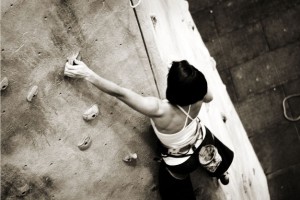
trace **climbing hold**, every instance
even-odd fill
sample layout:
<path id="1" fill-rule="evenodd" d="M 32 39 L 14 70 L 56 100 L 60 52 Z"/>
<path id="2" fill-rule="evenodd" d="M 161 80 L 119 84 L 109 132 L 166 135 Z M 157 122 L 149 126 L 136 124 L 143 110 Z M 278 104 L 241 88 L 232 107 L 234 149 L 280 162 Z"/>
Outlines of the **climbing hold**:
<path id="1" fill-rule="evenodd" d="M 89 121 L 95 119 L 98 115 L 99 113 L 99 109 L 97 105 L 98 104 L 94 104 L 94 105 L 84 112 L 83 117 L 84 120 Z"/>
<path id="2" fill-rule="evenodd" d="M 151 14 L 150 16 L 154 29 L 156 28 L 157 20 L 156 15 L 155 14 Z"/>
<path id="3" fill-rule="evenodd" d="M 135 153 L 130 153 L 124 157 L 123 160 L 125 162 L 131 162 L 137 159 L 137 154 Z"/>
<path id="4" fill-rule="evenodd" d="M 31 102 L 33 97 L 35 97 L 37 95 L 38 91 L 38 85 L 37 87 L 36 85 L 32 87 L 29 92 L 27 96 L 27 101 Z"/>
<path id="5" fill-rule="evenodd" d="M 92 141 L 90 136 L 86 136 L 86 138 L 85 136 L 82 142 L 78 144 L 78 148 L 83 151 L 84 150 L 88 149 L 91 145 Z"/>
<path id="6" fill-rule="evenodd" d="M 155 184 L 151 187 L 151 191 L 157 191 L 158 190 L 158 186 Z"/>
<path id="7" fill-rule="evenodd" d="M 25 164 L 22 168 L 23 170 L 27 170 L 28 168 L 29 167 Z"/>
<path id="8" fill-rule="evenodd" d="M 77 60 L 81 60 L 81 56 L 79 55 L 79 51 L 75 53 L 74 53 L 70 56 L 67 58 L 68 62 L 70 65 L 74 65 L 75 64 L 74 60 L 77 59 Z"/>
<path id="9" fill-rule="evenodd" d="M 6 77 L 5 76 L 1 82 L 1 91 L 5 90 L 7 88 L 8 84 L 8 78 Z"/>
<path id="10" fill-rule="evenodd" d="M 27 184 L 26 184 L 18 188 L 17 189 L 17 196 L 21 197 L 26 195 L 30 189 L 29 185 Z"/>
<path id="11" fill-rule="evenodd" d="M 226 123 L 227 119 L 226 115 L 223 113 L 221 113 L 221 116 L 224 123 Z"/>

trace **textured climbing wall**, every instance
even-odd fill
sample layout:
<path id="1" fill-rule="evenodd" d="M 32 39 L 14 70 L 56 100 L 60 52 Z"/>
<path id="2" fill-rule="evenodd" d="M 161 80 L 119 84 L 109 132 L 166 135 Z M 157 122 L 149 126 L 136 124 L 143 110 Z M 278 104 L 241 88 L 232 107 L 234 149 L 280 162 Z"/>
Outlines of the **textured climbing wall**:
<path id="1" fill-rule="evenodd" d="M 198 32 L 190 14 L 187 1 L 181 0 L 166 0 L 162 1 L 156 0 L 150 1 L 144 1 L 137 9 L 137 11 L 147 43 L 148 49 L 153 65 L 154 73 L 161 88 L 165 88 L 165 84 L 164 80 L 168 71 L 168 66 L 172 60 L 179 60 L 186 59 L 204 73 L 209 82 L 209 86 L 215 99 L 209 104 L 205 104 L 200 113 L 200 118 L 209 129 L 228 146 L 234 150 L 235 154 L 234 160 L 229 170 L 230 178 L 230 184 L 226 186 L 221 185 L 215 180 L 207 176 L 203 170 L 198 170 L 192 174 L 192 179 L 196 195 L 198 199 L 241 199 L 246 200 L 263 199 L 265 200 L 270 199 L 266 178 L 259 162 L 249 141 L 246 133 L 239 118 L 227 93 L 226 87 L 222 82 L 216 68 L 216 63 L 218 63 L 218 58 L 212 59 Z"/>
<path id="2" fill-rule="evenodd" d="M 91 85 L 83 81 L 64 78 L 63 69 L 66 58 L 79 49 L 83 61 L 99 74 L 123 86 L 145 95 L 157 95 L 156 89 L 133 11 L 127 0 L 110 1 L 50 0 L 32 0 L 28 1 L 16 0 L 1 1 L 1 79 L 6 76 L 10 82 L 8 88 L 1 92 L 1 152 L 2 156 L 1 163 L 2 172 L 1 189 L 2 200 L 22 196 L 27 199 L 143 199 L 147 196 L 151 199 L 157 199 L 157 193 L 155 189 L 156 164 L 153 160 L 155 146 L 149 131 L 149 121 L 145 118 L 122 103 L 96 89 Z M 82 114 L 94 104 L 98 104 L 100 112 L 95 120 L 89 122 L 83 121 Z M 92 145 L 87 151 L 80 151 L 77 146 L 87 134 L 92 138 Z M 138 156 L 137 162 L 127 166 L 122 160 L 129 152 L 136 152 Z M 29 103 L 26 99 L 27 95 L 33 85 L 38 86 L 38 94 Z"/>
<path id="3" fill-rule="evenodd" d="M 189 14 L 186 0 L 142 1 L 137 8 L 137 16 L 142 28 L 150 58 L 149 62 L 134 13 L 127 0 L 85 1 L 76 0 L 68 1 L 49 0 L 37 1 L 8 0 L 1 3 L 1 80 L 7 76 L 10 85 L 1 94 L 1 166 L 2 170 L 1 195 L 2 199 L 13 199 L 17 196 L 22 196 L 26 199 L 159 199 L 157 191 L 157 163 L 153 161 L 156 145 L 147 119 L 111 97 L 99 91 L 89 84 L 81 80 L 75 80 L 63 77 L 63 67 L 67 57 L 79 50 L 83 61 L 99 74 L 121 85 L 132 89 L 141 94 L 158 96 L 155 81 L 163 98 L 168 63 L 172 60 L 187 59 L 205 73 L 214 92 L 215 100 L 203 108 L 200 114 L 203 121 L 224 142 L 235 150 L 235 159 L 230 169 L 231 183 L 225 187 L 208 177 L 201 169 L 193 174 L 193 181 L 198 199 L 269 199 L 266 180 L 244 130 L 211 59 Z M 100 113 L 93 121 L 85 122 L 81 115 L 94 104 L 98 104 Z M 92 146 L 85 151 L 80 151 L 77 147 L 84 137 L 89 135 L 92 139 Z M 128 165 L 121 160 L 130 152 L 137 152 L 138 160 Z M 38 94 L 29 102 L 25 99 L 33 85 L 38 86 Z M 227 119 L 226 123 L 222 122 L 225 115 Z"/>

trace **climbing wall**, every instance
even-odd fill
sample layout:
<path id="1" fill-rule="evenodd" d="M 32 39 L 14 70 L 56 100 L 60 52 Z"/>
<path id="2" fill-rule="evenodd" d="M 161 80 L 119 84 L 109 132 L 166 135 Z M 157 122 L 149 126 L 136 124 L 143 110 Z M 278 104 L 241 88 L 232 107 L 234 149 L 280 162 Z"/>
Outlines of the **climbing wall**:
<path id="1" fill-rule="evenodd" d="M 210 56 L 189 14 L 186 0 L 141 1 L 136 9 L 131 8 L 128 0 L 92 0 L 88 1 L 72 0 L 33 0 L 29 1 L 19 0 L 8 0 L 1 2 L 1 82 L 6 76 L 9 84 L 1 93 L 1 195 L 2 199 L 125 199 L 159 199 L 157 188 L 158 163 L 153 160 L 156 155 L 156 141 L 151 130 L 149 120 L 115 99 L 99 91 L 93 86 L 82 80 L 74 80 L 63 76 L 63 70 L 67 57 L 76 52 L 80 52 L 81 59 L 97 73 L 125 87 L 132 89 L 140 94 L 164 97 L 166 75 L 171 60 L 187 59 L 205 73 L 214 94 L 214 101 L 203 108 L 200 114 L 201 119 L 220 139 L 235 151 L 235 158 L 230 171 L 231 183 L 227 186 L 223 186 L 200 170 L 192 174 L 196 194 L 199 199 L 269 199 L 267 184 L 263 173 L 241 123 L 234 109 L 215 67 L 215 62 Z M 99 114 L 94 120 L 85 121 L 81 115 L 95 104 L 99 105 Z M 77 146 L 87 135 L 93 141 L 88 149 L 81 151 Z M 137 153 L 137 160 L 126 164 L 122 159 L 130 153 Z M 28 102 L 27 97 L 34 85 L 38 87 L 38 93 Z"/>
<path id="2" fill-rule="evenodd" d="M 221 79 L 216 69 L 218 58 L 212 58 L 204 44 L 188 10 L 189 10 L 187 1 L 179 0 L 166 0 L 162 1 L 156 0 L 150 1 L 144 1 L 137 9 L 138 16 L 141 22 L 143 33 L 146 39 L 149 53 L 153 64 L 154 73 L 161 89 L 166 87 L 164 80 L 167 74 L 171 61 L 186 59 L 204 73 L 208 80 L 208 84 L 214 96 L 214 100 L 210 104 L 205 104 L 200 113 L 200 118 L 203 122 L 218 138 L 235 152 L 234 160 L 229 170 L 230 184 L 226 186 L 218 183 L 216 179 L 209 178 L 203 170 L 198 170 L 192 174 L 192 179 L 196 195 L 198 199 L 244 199 L 242 200 L 270 199 L 265 175 L 250 143 L 246 133 L 230 99 L 226 90 L 226 86 L 222 83 Z"/>
<path id="3" fill-rule="evenodd" d="M 67 57 L 79 50 L 83 61 L 99 74 L 125 87 L 133 89 L 140 94 L 158 96 L 134 13 L 127 0 L 109 1 L 93 0 L 89 1 L 71 0 L 36 1 L 8 0 L 1 2 L 1 80 L 7 76 L 9 83 L 7 89 L 1 92 L 1 152 L 2 156 L 1 163 L 2 172 L 1 189 L 1 199 L 14 199 L 18 196 L 27 199 L 143 199 L 147 196 L 151 199 L 157 199 L 156 185 L 157 163 L 153 161 L 155 144 L 149 128 L 149 120 L 115 99 L 101 92 L 83 80 L 75 80 L 63 77 L 63 70 Z M 85 121 L 81 115 L 94 104 L 99 105 L 99 114 L 93 121 Z M 81 151 L 77 146 L 85 136 L 91 136 L 92 142 L 89 149 Z M 136 162 L 127 165 L 122 159 L 129 153 L 137 153 L 138 157 Z M 38 93 L 30 102 L 25 99 L 33 86 L 38 86 Z"/>

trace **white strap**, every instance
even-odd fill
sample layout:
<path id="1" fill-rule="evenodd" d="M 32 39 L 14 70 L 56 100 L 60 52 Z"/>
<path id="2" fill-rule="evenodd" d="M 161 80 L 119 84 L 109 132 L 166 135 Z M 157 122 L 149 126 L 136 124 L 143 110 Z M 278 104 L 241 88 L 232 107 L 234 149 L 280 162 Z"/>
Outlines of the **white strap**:
<path id="1" fill-rule="evenodd" d="M 181 106 L 177 105 L 177 106 L 189 119 L 194 120 L 189 114 L 191 106 L 190 104 L 188 112 L 188 114 Z M 187 120 L 186 119 L 186 121 L 187 121 Z"/>

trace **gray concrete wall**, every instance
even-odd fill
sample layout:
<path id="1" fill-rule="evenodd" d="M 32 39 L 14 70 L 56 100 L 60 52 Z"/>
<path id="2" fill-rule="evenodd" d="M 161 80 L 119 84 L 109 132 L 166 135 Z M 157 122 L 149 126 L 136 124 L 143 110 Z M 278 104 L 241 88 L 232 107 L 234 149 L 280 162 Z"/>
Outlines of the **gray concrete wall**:
<path id="1" fill-rule="evenodd" d="M 156 154 L 156 143 L 148 119 L 135 112 L 122 103 L 96 89 L 91 85 L 81 80 L 74 80 L 63 77 L 63 69 L 67 56 L 79 50 L 83 61 L 99 74 L 125 87 L 132 89 L 141 94 L 159 96 L 154 79 L 163 98 L 168 62 L 173 59 L 187 58 L 207 75 L 215 95 L 214 102 L 203 108 L 200 115 L 205 124 L 221 139 L 235 150 L 236 154 L 234 162 L 230 170 L 231 176 L 231 184 L 225 187 L 220 185 L 200 170 L 193 174 L 196 195 L 201 199 L 256 199 L 259 195 L 268 200 L 268 191 L 264 175 L 240 121 L 235 111 L 206 48 L 193 24 L 185 1 L 143 1 L 137 9 L 138 19 L 142 27 L 151 61 L 149 62 L 134 13 L 127 0 L 109 1 L 40 1 L 36 0 L 28 1 L 15 0 L 2 2 L 1 9 L 1 79 L 8 76 L 9 84 L 7 89 L 1 92 L 1 166 L 2 170 L 1 195 L 4 199 L 15 199 L 26 187 L 30 189 L 24 198 L 31 199 L 159 199 L 157 188 L 157 164 L 153 159 Z M 82 119 L 82 113 L 95 103 L 99 105 L 100 115 L 94 120 L 88 123 Z M 81 151 L 76 147 L 85 135 L 90 135 L 92 139 L 92 146 L 87 151 Z M 136 152 L 138 156 L 137 162 L 128 165 L 121 160 L 128 152 Z M 33 85 L 39 86 L 39 92 L 32 102 L 26 102 L 27 93 Z M 158 18 L 156 29 L 151 18 L 154 14 Z M 228 117 L 226 124 L 222 121 L 222 113 Z"/>

